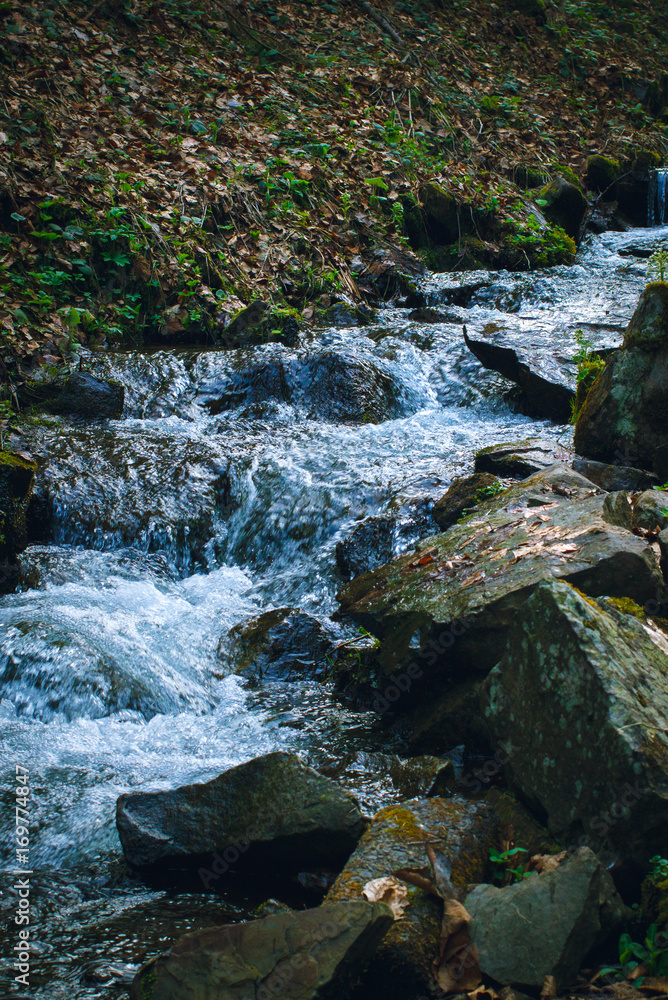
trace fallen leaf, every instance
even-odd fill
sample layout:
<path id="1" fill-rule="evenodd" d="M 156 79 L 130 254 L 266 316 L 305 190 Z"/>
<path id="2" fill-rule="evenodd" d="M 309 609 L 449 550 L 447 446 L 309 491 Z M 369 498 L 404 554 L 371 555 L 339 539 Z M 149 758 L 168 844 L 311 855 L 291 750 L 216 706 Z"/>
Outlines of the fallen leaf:
<path id="1" fill-rule="evenodd" d="M 372 880 L 365 884 L 363 891 L 365 898 L 371 902 L 385 902 L 393 912 L 395 919 L 400 919 L 407 904 L 407 885 L 391 875 Z"/>

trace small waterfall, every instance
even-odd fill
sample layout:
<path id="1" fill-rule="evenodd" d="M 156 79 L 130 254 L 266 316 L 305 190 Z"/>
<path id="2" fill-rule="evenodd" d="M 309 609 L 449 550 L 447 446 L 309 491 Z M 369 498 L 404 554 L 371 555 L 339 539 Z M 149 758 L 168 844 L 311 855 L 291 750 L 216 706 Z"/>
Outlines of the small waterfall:
<path id="1" fill-rule="evenodd" d="M 668 182 L 668 168 L 660 168 L 649 171 L 647 224 L 651 227 L 665 225 L 668 221 L 666 214 L 666 193 Z"/>

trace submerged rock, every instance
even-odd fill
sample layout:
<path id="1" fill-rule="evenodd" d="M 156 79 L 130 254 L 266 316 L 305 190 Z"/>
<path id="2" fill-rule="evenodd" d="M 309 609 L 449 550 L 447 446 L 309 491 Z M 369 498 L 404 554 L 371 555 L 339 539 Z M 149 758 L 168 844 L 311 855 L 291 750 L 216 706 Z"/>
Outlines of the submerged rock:
<path id="1" fill-rule="evenodd" d="M 459 477 L 454 479 L 447 491 L 435 504 L 433 510 L 433 518 L 443 531 L 457 522 L 460 518 L 486 500 L 491 498 L 503 489 L 502 485 L 497 477 L 489 473 L 479 472 L 467 477 Z"/>
<path id="2" fill-rule="evenodd" d="M 473 803 L 456 797 L 451 799 L 432 798 L 412 800 L 384 808 L 377 814 L 327 896 L 327 902 L 359 899 L 367 882 L 404 869 L 423 871 L 429 878 L 429 863 L 426 850 L 428 843 L 450 871 L 453 884 L 461 887 L 485 878 L 489 865 L 489 851 L 495 844 L 497 821 L 493 808 L 484 802 Z M 441 901 L 421 888 L 408 884 L 404 914 L 388 932 L 367 970 L 367 975 L 380 995 L 390 998 L 404 998 L 409 991 L 433 987 L 433 963 L 438 958 L 442 908 Z"/>
<path id="3" fill-rule="evenodd" d="M 307 677 L 324 678 L 327 671 L 327 658 L 334 655 L 336 641 L 330 632 L 313 616 L 294 608 L 285 607 L 270 610 L 248 621 L 235 626 L 219 645 L 218 656 L 234 672 L 245 676 L 257 682 L 264 678 L 287 680 Z"/>
<path id="4" fill-rule="evenodd" d="M 532 875 L 516 884 L 500 888 L 489 885 L 476 885 L 463 902 L 472 919 L 471 938 L 478 951 L 481 972 L 501 984 L 541 989 L 547 976 L 554 976 L 558 991 L 573 983 L 583 961 L 591 950 L 622 925 L 627 912 L 610 876 L 590 849 L 582 848 L 568 856 L 557 868 Z"/>
<path id="5" fill-rule="evenodd" d="M 222 331 L 221 338 L 223 346 L 229 349 L 242 348 L 272 342 L 279 342 L 291 347 L 298 341 L 299 325 L 297 318 L 292 312 L 271 311 L 269 304 L 260 300 L 256 300 L 235 315 Z"/>
<path id="6" fill-rule="evenodd" d="M 576 453 L 597 461 L 613 463 L 622 455 L 627 463 L 651 469 L 660 450 L 668 444 L 668 283 L 656 282 L 647 286 L 626 330 L 622 347 L 606 363 L 605 368 L 592 387 L 577 420 L 574 442 Z"/>
<path id="7" fill-rule="evenodd" d="M 561 580 L 544 581 L 516 616 L 503 657 L 483 685 L 482 704 L 491 739 L 510 742 L 516 749 L 508 765 L 513 785 L 546 816 L 550 830 L 568 843 L 590 844 L 596 849 L 611 849 L 615 860 L 640 863 L 665 849 L 665 832 L 668 827 L 668 734 L 665 723 L 668 712 L 668 637 L 628 601 L 592 601 Z"/>
<path id="8" fill-rule="evenodd" d="M 628 596 L 641 603 L 653 597 L 663 582 L 654 549 L 642 539 L 602 519 L 603 495 L 589 482 L 566 466 L 555 466 L 533 476 L 490 501 L 479 514 L 441 534 L 422 541 L 418 549 L 348 583 L 338 594 L 342 610 L 383 642 L 378 657 L 379 669 L 389 675 L 417 663 L 423 673 L 438 671 L 448 689 L 459 676 L 479 676 L 499 662 L 510 626 L 539 581 L 556 576 L 570 581 L 591 595 Z M 411 691 L 411 699 L 420 689 L 433 705 L 441 693 L 441 688 L 422 683 Z M 411 700 L 404 696 L 405 708 Z"/>
<path id="9" fill-rule="evenodd" d="M 497 372 L 517 384 L 520 389 L 520 411 L 530 416 L 565 424 L 570 420 L 575 393 L 571 372 L 556 362 L 549 363 L 549 359 L 537 360 L 530 348 L 523 351 L 517 347 L 509 347 L 504 344 L 504 333 L 493 334 L 491 339 L 485 341 L 469 337 L 464 326 L 464 338 L 467 347 L 484 367 Z"/>
<path id="10" fill-rule="evenodd" d="M 270 1000 L 277 998 L 288 1000 L 315 1000 L 323 996 L 343 995 L 347 986 L 365 969 L 394 920 L 391 910 L 383 903 L 372 903 L 359 899 L 351 902 L 339 902 L 300 912 L 289 911 L 272 914 L 260 920 L 213 927 L 183 936 L 169 950 L 142 967 L 135 977 L 130 992 L 131 1000 Z"/>
<path id="11" fill-rule="evenodd" d="M 287 872 L 324 867 L 331 870 L 344 863 L 367 826 L 354 797 L 335 783 L 303 764 L 297 756 L 276 751 L 226 771 L 208 783 L 187 785 L 173 790 L 124 794 L 118 799 L 116 821 L 125 857 L 135 869 L 159 865 L 164 868 L 199 867 L 205 890 L 229 867 L 238 870 L 262 870 L 277 876 Z"/>
<path id="12" fill-rule="evenodd" d="M 274 400 L 285 402 L 304 409 L 313 417 L 333 422 L 374 423 L 401 416 L 417 408 L 418 403 L 397 379 L 391 369 L 375 358 L 353 357 L 330 351 L 300 356 L 275 356 L 234 373 L 223 382 L 206 384 L 201 387 L 201 399 L 212 414 L 236 407 Z"/>
<path id="13" fill-rule="evenodd" d="M 558 447 L 554 441 L 537 436 L 513 442 L 503 443 L 486 447 L 476 452 L 474 466 L 477 473 L 487 473 L 498 476 L 519 479 L 523 479 L 569 458 L 568 449 Z"/>

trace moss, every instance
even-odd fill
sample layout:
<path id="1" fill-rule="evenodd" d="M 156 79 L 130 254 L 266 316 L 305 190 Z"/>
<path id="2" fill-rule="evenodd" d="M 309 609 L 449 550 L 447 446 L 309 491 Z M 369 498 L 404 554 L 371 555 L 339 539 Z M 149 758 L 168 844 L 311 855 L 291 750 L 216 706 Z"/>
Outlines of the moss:
<path id="1" fill-rule="evenodd" d="M 569 183 L 581 190 L 582 188 L 582 183 L 571 167 L 555 163 L 552 166 L 552 170 L 557 174 L 561 176 Z"/>
<path id="2" fill-rule="evenodd" d="M 631 599 L 623 597 L 621 598 L 610 598 L 608 602 L 624 614 L 630 615 L 644 622 L 647 617 L 643 608 Z"/>
<path id="3" fill-rule="evenodd" d="M 578 370 L 577 385 L 576 393 L 572 403 L 572 413 L 571 422 L 575 423 L 584 405 L 591 390 L 605 367 L 605 361 L 597 356 L 591 356 L 580 363 Z"/>
<path id="4" fill-rule="evenodd" d="M 621 173 L 621 166 L 617 160 L 597 154 L 589 157 L 587 163 L 587 171 L 586 175 L 588 188 L 598 192 L 610 192 Z"/>
<path id="5" fill-rule="evenodd" d="M 427 834 L 423 827 L 416 820 L 414 815 L 411 811 L 400 806 L 390 806 L 380 812 L 377 818 L 382 819 L 390 825 L 396 833 L 397 837 L 400 841 L 411 840 L 427 840 Z"/>
<path id="6" fill-rule="evenodd" d="M 644 172 L 650 169 L 656 169 L 662 165 L 662 159 L 659 154 L 649 150 L 640 150 L 636 152 L 632 162 L 632 170 L 638 172 Z"/>

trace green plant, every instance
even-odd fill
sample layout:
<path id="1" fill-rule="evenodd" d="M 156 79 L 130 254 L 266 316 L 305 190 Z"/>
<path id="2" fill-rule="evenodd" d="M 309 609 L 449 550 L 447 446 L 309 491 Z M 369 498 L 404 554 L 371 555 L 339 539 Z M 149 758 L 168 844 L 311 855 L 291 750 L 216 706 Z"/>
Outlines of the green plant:
<path id="1" fill-rule="evenodd" d="M 668 266 L 668 248 L 660 248 L 649 257 L 647 275 L 650 280 L 656 280 L 664 282 L 666 270 Z"/>
<path id="2" fill-rule="evenodd" d="M 572 359 L 577 366 L 576 381 L 577 385 L 575 397 L 572 406 L 571 422 L 575 423 L 584 404 L 591 388 L 605 366 L 604 360 L 594 352 L 593 345 L 585 336 L 581 330 L 575 330 L 575 338 L 578 345 L 578 350 Z"/>
<path id="3" fill-rule="evenodd" d="M 484 500 L 492 498 L 505 491 L 506 487 L 500 482 L 495 483 L 482 488 L 476 491 L 475 498 L 478 503 L 483 502 Z"/>
<path id="4" fill-rule="evenodd" d="M 662 976 L 668 974 L 668 947 L 663 946 L 665 941 L 665 935 L 657 933 L 657 924 L 653 923 L 648 929 L 643 944 L 633 941 L 629 933 L 625 933 L 620 936 L 619 943 L 619 964 L 601 969 L 601 975 L 613 973 L 628 978 L 642 965 L 643 974 L 633 978 L 635 987 L 641 986 L 646 976 Z"/>
<path id="5" fill-rule="evenodd" d="M 527 854 L 527 849 L 517 846 L 500 853 L 496 849 L 491 849 L 489 855 L 490 860 L 495 867 L 494 874 L 495 879 L 502 882 L 508 881 L 508 875 L 511 883 L 519 882 L 533 873 L 527 871 L 522 867 L 510 868 L 510 859 L 519 854 Z"/>

